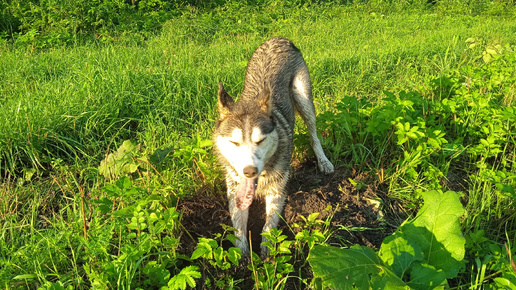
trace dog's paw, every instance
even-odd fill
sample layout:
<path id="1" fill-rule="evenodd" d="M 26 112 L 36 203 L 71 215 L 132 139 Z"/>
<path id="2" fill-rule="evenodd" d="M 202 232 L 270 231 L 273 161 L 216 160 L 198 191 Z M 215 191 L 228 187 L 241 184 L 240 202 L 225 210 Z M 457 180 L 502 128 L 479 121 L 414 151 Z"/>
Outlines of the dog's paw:
<path id="1" fill-rule="evenodd" d="M 334 167 L 332 163 L 326 158 L 324 159 L 323 159 L 318 162 L 318 166 L 320 170 L 321 171 L 326 174 L 329 174 L 334 172 Z"/>

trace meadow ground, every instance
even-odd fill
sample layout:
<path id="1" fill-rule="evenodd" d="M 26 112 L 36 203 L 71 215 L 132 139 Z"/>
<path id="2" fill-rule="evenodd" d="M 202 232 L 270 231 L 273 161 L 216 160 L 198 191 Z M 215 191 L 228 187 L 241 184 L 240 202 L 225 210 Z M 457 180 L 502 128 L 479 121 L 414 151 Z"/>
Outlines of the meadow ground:
<path id="1" fill-rule="evenodd" d="M 58 45 L 52 37 L 25 34 L 15 41 L 3 40 L 0 46 L 0 285 L 5 288 L 172 288 L 246 288 L 252 284 L 262 289 L 284 286 L 291 289 L 347 286 L 346 282 L 369 287 L 407 286 L 423 290 L 437 285 L 471 289 L 516 287 L 516 278 L 511 257 L 515 251 L 516 126 L 515 99 L 516 67 L 514 5 L 505 1 L 469 3 L 438 1 L 434 4 L 389 4 L 383 1 L 350 4 L 332 3 L 309 4 L 266 1 L 256 6 L 229 2 L 208 9 L 184 8 L 151 33 L 131 32 L 97 34 L 95 39 L 84 38 Z M 323 176 L 315 168 L 303 122 L 296 124 L 295 148 L 289 194 L 280 233 L 272 233 L 272 259 L 238 262 L 238 253 L 231 247 L 230 222 L 225 199 L 223 177 L 211 151 L 211 136 L 216 118 L 216 87 L 222 81 L 230 94 L 238 97 L 249 56 L 260 43 L 274 35 L 289 38 L 301 49 L 310 71 L 323 146 L 337 169 L 335 175 Z M 370 274 L 342 281 L 324 274 L 330 265 L 321 266 L 320 245 L 349 251 L 335 254 L 342 261 L 347 261 Z M 351 276 L 353 268 L 342 265 L 332 270 L 342 277 Z M 434 251 L 416 237 L 426 235 L 440 246 Z M 259 246 L 259 223 L 253 223 L 253 246 Z M 424 205 L 433 205 L 442 211 L 433 213 Z M 367 270 L 365 258 L 378 267 Z M 427 192 L 439 192 L 439 199 Z"/>

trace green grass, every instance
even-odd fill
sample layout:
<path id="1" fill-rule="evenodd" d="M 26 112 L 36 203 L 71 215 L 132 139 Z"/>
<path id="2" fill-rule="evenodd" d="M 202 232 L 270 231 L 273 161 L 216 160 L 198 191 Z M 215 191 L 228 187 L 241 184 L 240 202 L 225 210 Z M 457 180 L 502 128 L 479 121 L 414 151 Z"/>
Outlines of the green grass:
<path id="1" fill-rule="evenodd" d="M 39 167 L 54 156 L 72 159 L 90 157 L 98 161 L 99 154 L 113 142 L 146 134 L 145 140 L 151 148 L 177 141 L 177 135 L 167 139 L 165 132 L 175 131 L 180 136 L 198 132 L 206 132 L 211 124 L 195 121 L 214 117 L 205 113 L 214 111 L 214 85 L 223 80 L 235 96 L 241 87 L 247 56 L 268 36 L 260 36 L 250 33 L 217 36 L 217 32 L 206 41 L 212 23 L 197 23 L 199 19 L 182 19 L 166 24 L 162 34 L 142 45 L 129 46 L 105 45 L 94 45 L 71 48 L 59 48 L 33 53 L 3 48 L 1 75 L 5 81 L 1 87 L 5 109 L 1 111 L 3 121 L 1 130 L 4 134 L 2 168 L 17 172 L 25 167 Z M 489 43 L 514 30 L 510 22 L 504 23 L 494 19 L 465 16 L 461 22 L 451 18 L 444 23 L 441 16 L 433 14 L 396 14 L 385 16 L 348 12 L 344 8 L 334 7 L 336 11 L 309 21 L 293 16 L 292 24 L 282 26 L 267 34 L 288 37 L 301 47 L 312 74 L 315 95 L 330 107 L 341 97 L 350 95 L 377 99 L 383 90 L 424 90 L 430 77 L 471 60 L 464 52 L 464 39 L 478 36 Z M 192 36 L 178 35 L 177 26 L 181 29 L 197 27 Z M 162 139 L 154 141 L 149 130 L 156 132 Z M 323 111 L 328 107 L 317 106 Z M 333 27 L 328 34 L 327 27 Z"/>
<path id="2" fill-rule="evenodd" d="M 451 170 L 466 186 L 462 194 L 466 212 L 462 225 L 465 236 L 485 230 L 487 240 L 475 239 L 467 246 L 471 266 L 463 271 L 457 283 L 465 288 L 475 277 L 475 257 L 493 269 L 488 274 L 499 271 L 486 257 L 493 254 L 487 248 L 515 237 L 514 189 L 515 185 L 515 129 L 510 117 L 503 117 L 505 108 L 514 108 L 514 60 L 485 66 L 481 57 L 488 44 L 515 44 L 514 9 L 500 11 L 495 3 L 484 7 L 443 4 L 432 9 L 389 5 L 377 0 L 369 5 L 320 4 L 295 8 L 281 2 L 268 8 L 232 3 L 208 11 L 191 9 L 165 23 L 161 32 L 145 40 L 121 36 L 112 40 L 40 49 L 0 43 L 0 212 L 0 285 L 6 288 L 26 287 L 35 288 L 49 281 L 59 281 L 74 288 L 88 288 L 94 283 L 112 283 L 108 287 L 145 285 L 143 281 L 152 274 L 172 277 L 189 263 L 178 258 L 175 240 L 180 227 L 173 217 L 159 230 L 166 214 L 155 200 L 172 209 L 176 199 L 205 187 L 217 193 L 222 179 L 211 153 L 203 140 L 210 139 L 216 116 L 216 87 L 222 81 L 230 95 L 237 96 L 241 90 L 248 58 L 259 44 L 273 36 L 288 37 L 301 49 L 310 70 L 321 132 L 325 135 L 325 145 L 334 164 L 376 174 L 385 169 L 385 179 L 378 174 L 377 180 L 389 184 L 389 197 L 404 200 L 408 208 L 417 204 L 417 192 L 437 188 Z M 358 125 L 344 130 L 346 123 L 335 122 L 335 116 L 356 117 L 360 124 L 379 119 L 385 111 L 400 112 L 400 107 L 390 101 L 384 90 L 400 95 L 400 91 L 419 92 L 412 99 L 415 109 L 403 116 L 413 129 L 424 115 L 427 127 L 445 131 L 448 143 L 461 144 L 451 157 L 441 152 L 416 151 L 427 139 L 417 137 L 399 145 L 395 123 L 385 125 L 386 134 L 375 136 Z M 104 187 L 112 183 L 98 173 L 99 162 L 129 138 L 142 145 L 134 157 L 151 161 L 138 163 L 138 170 L 132 174 L 134 192 L 122 185 L 119 194 Z M 488 106 L 460 105 L 478 103 L 484 98 L 459 91 L 464 76 L 477 77 L 472 90 L 488 92 Z M 403 154 L 418 154 L 428 154 L 419 166 L 407 166 L 402 159 Z M 299 126 L 295 157 L 307 147 L 304 128 Z M 435 109 L 443 100 L 453 98 L 457 103 L 458 112 Z M 491 135 L 500 152 L 480 146 Z M 339 105 L 347 96 L 359 101 L 343 111 Z M 433 115 L 428 116 L 416 108 L 424 107 L 424 102 L 431 104 Z M 138 216 L 145 217 L 147 229 L 140 231 L 140 221 L 126 222 Z M 483 76 L 502 75 L 506 80 L 486 81 Z M 468 38 L 481 40 L 476 48 L 469 48 Z M 83 236 L 85 219 L 88 224 L 88 239 Z M 455 117 L 465 123 L 447 122 Z M 219 276 L 230 281 L 220 269 Z M 479 133 L 486 124 L 488 133 Z"/>

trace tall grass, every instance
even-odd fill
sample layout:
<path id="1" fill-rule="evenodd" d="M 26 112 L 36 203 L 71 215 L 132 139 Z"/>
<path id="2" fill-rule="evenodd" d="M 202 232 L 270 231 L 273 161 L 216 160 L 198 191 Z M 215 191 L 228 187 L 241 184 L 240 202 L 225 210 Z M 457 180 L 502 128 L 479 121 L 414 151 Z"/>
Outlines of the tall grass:
<path id="1" fill-rule="evenodd" d="M 97 161 L 111 144 L 143 134 L 152 139 L 148 127 L 157 130 L 163 140 L 153 141 L 151 148 L 158 142 L 166 146 L 179 137 L 205 131 L 210 127 L 214 102 L 214 84 L 223 80 L 235 96 L 241 87 L 247 58 L 254 48 L 268 37 L 283 36 L 292 39 L 302 50 L 311 71 L 314 84 L 314 94 L 330 107 L 338 97 L 352 95 L 376 99 L 384 89 L 397 90 L 425 89 L 428 77 L 473 60 L 464 51 L 464 40 L 469 37 L 480 37 L 488 41 L 502 38 L 513 30 L 511 21 L 505 20 L 465 16 L 460 20 L 449 18 L 446 22 L 437 14 L 397 14 L 387 15 L 357 12 L 345 7 L 314 7 L 304 13 L 284 7 L 268 10 L 263 10 L 237 5 L 208 18 L 209 13 L 187 15 L 166 24 L 161 35 L 143 44 L 127 45 L 107 44 L 93 44 L 71 48 L 57 48 L 46 51 L 28 52 L 3 46 L 1 74 L 3 81 L 0 89 L 4 98 L 2 114 L 1 168 L 15 174 L 26 168 L 45 168 L 54 157 L 77 161 L 82 159 Z M 168 138 L 171 130 L 179 135 Z M 235 19 L 251 17 L 240 23 Z M 324 111 L 329 107 L 317 106 Z"/>

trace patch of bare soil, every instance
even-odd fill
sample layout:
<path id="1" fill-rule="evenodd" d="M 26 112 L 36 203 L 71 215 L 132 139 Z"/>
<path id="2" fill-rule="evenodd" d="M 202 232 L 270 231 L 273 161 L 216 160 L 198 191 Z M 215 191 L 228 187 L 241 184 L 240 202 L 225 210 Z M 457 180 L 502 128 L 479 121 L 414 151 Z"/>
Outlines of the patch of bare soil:
<path id="1" fill-rule="evenodd" d="M 375 249 L 379 247 L 385 237 L 391 234 L 403 219 L 395 215 L 396 204 L 381 205 L 382 197 L 385 197 L 381 186 L 366 174 L 354 175 L 344 168 L 337 168 L 334 174 L 324 175 L 318 171 L 316 161 L 312 158 L 300 164 L 293 164 L 288 189 L 288 195 L 283 214 L 284 221 L 280 222 L 279 228 L 293 240 L 295 234 L 287 225 L 303 222 L 301 216 L 308 217 L 311 213 L 320 212 L 318 219 L 325 220 L 330 212 L 324 210 L 330 205 L 333 209 L 333 216 L 331 220 L 331 228 L 332 234 L 328 242 L 333 245 L 340 246 L 350 246 L 354 244 L 364 245 Z M 182 244 L 186 246 L 182 251 L 189 256 L 195 248 L 195 243 L 199 237 L 211 238 L 217 233 L 223 233 L 223 228 L 220 224 L 231 225 L 231 219 L 229 213 L 225 192 L 211 196 L 201 194 L 183 199 L 179 202 L 178 210 L 183 213 L 181 222 L 188 234 L 182 237 Z M 265 208 L 263 200 L 255 200 L 251 206 L 248 228 L 251 232 L 253 250 L 258 254 L 261 241 L 260 233 L 264 223 Z M 251 289 L 254 283 L 250 272 L 245 265 L 242 265 L 232 274 L 235 280 L 244 279 L 238 286 L 242 289 Z M 287 282 L 287 289 L 299 289 L 299 279 L 288 279 L 292 282 Z M 302 278 L 312 278 L 309 270 L 301 271 Z M 351 177 L 355 185 L 350 182 Z"/>

